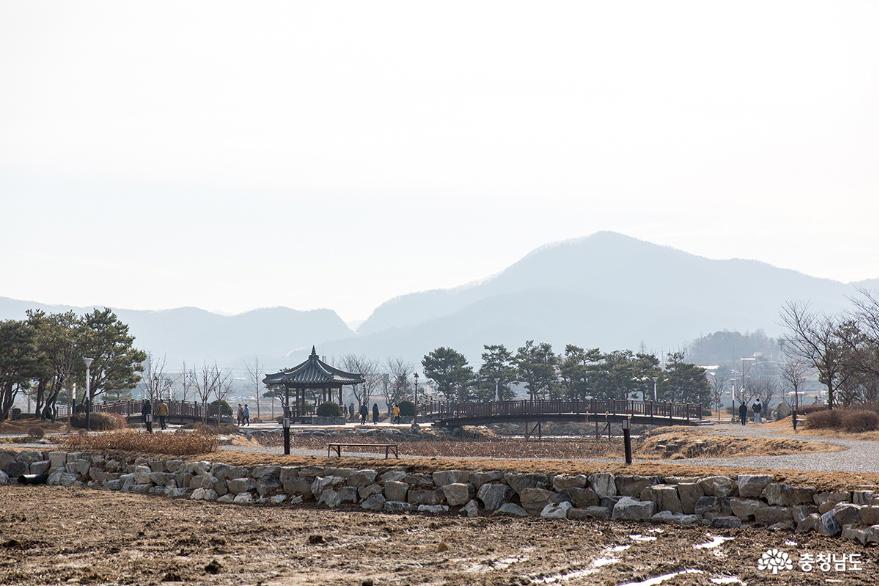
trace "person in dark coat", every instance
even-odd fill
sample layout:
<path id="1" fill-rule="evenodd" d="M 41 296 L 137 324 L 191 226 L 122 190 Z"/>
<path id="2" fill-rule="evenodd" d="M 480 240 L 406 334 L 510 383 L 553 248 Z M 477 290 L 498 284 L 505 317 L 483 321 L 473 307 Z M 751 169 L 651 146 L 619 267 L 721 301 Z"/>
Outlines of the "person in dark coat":
<path id="1" fill-rule="evenodd" d="M 377 424 L 379 420 L 379 416 L 380 412 L 377 403 L 374 403 L 372 410 L 373 420 L 373 424 Z"/>
<path id="2" fill-rule="evenodd" d="M 143 402 L 142 407 L 142 418 L 145 423 L 147 432 L 149 433 L 153 433 L 152 424 L 152 407 L 150 402 L 148 399 Z"/>
<path id="3" fill-rule="evenodd" d="M 359 411 L 361 421 L 361 425 L 365 425 L 368 415 L 368 408 L 366 404 L 362 404 Z"/>
<path id="4" fill-rule="evenodd" d="M 739 414 L 741 421 L 741 425 L 746 425 L 747 421 L 748 413 L 748 409 L 746 403 L 742 401 L 739 408 Z"/>

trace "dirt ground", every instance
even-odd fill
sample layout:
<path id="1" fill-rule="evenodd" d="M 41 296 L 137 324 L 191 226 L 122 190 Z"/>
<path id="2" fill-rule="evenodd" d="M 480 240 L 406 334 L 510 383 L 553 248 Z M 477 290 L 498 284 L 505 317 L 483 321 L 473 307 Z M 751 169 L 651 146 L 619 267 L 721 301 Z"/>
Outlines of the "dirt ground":
<path id="1" fill-rule="evenodd" d="M 845 584 L 874 584 L 879 562 L 878 550 L 835 539 L 752 530 L 713 530 L 630 523 L 555 521 L 533 519 L 437 517 L 218 504 L 82 489 L 0 486 L 0 584 L 104 583 L 149 584 L 180 582 L 203 584 L 612 584 L 637 583 L 663 575 L 687 570 L 662 584 L 820 584 L 829 578 Z M 862 571 L 802 571 L 797 562 L 802 554 L 859 554 Z M 775 575 L 757 570 L 757 558 L 770 547 L 783 549 L 794 561 L 793 568 Z M 695 547 L 720 541 L 731 538 L 714 547 Z"/>

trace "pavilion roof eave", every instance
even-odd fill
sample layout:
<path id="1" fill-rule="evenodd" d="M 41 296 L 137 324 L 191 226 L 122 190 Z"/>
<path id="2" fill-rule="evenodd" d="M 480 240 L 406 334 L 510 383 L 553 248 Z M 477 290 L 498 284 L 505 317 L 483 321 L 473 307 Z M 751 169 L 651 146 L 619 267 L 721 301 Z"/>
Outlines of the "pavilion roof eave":
<path id="1" fill-rule="evenodd" d="M 365 382 L 361 374 L 347 372 L 327 364 L 320 360 L 313 346 L 311 354 L 307 360 L 292 368 L 282 370 L 276 373 L 270 374 L 263 379 L 263 383 L 269 386 L 286 386 L 294 388 L 337 388 L 341 386 L 360 384 Z"/>

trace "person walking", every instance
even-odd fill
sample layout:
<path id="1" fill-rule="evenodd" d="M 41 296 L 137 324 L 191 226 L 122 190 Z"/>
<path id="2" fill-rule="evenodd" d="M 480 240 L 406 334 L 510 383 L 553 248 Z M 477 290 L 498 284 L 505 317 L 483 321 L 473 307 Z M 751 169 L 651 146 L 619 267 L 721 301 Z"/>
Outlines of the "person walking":
<path id="1" fill-rule="evenodd" d="M 368 408 L 365 403 L 363 404 L 362 404 L 359 411 L 360 415 L 361 425 L 365 425 L 368 415 Z"/>
<path id="2" fill-rule="evenodd" d="M 400 423 L 400 409 L 399 405 L 395 403 L 392 408 L 392 413 L 393 421 L 396 425 Z"/>
<path id="3" fill-rule="evenodd" d="M 238 404 L 237 406 L 236 417 L 237 424 L 239 427 L 242 425 L 244 417 L 244 413 L 242 404 Z"/>
<path id="4" fill-rule="evenodd" d="M 250 420 L 249 422 L 250 416 L 249 408 L 248 403 L 244 405 L 243 413 L 243 417 L 244 425 L 249 426 L 250 424 Z"/>
<path id="5" fill-rule="evenodd" d="M 377 403 L 374 403 L 372 410 L 373 422 L 374 425 L 377 425 L 379 420 L 379 416 L 380 412 Z"/>
<path id="6" fill-rule="evenodd" d="M 748 409 L 746 403 L 743 401 L 740 405 L 739 410 L 739 414 L 741 422 L 741 425 L 745 426 L 747 422 Z"/>
<path id="7" fill-rule="evenodd" d="M 166 420 L 169 414 L 169 406 L 163 399 L 159 405 L 157 409 L 157 414 L 159 419 L 160 429 L 163 430 L 167 429 Z"/>
<path id="8" fill-rule="evenodd" d="M 152 405 L 148 399 L 143 402 L 141 411 L 143 420 L 146 426 L 146 431 L 149 433 L 153 433 L 152 424 Z"/>
<path id="9" fill-rule="evenodd" d="M 759 399 L 757 399 L 752 407 L 753 411 L 754 423 L 758 424 L 762 422 L 762 406 Z"/>

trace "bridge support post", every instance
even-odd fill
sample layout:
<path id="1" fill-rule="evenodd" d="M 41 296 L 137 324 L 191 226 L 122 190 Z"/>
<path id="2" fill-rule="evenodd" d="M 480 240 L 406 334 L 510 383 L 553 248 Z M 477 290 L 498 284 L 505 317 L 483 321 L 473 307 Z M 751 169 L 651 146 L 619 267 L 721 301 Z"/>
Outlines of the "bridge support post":
<path id="1" fill-rule="evenodd" d="M 630 431 L 630 422 L 628 417 L 622 421 L 622 427 L 624 443 L 625 463 L 629 466 L 632 462 L 632 451 Z"/>

